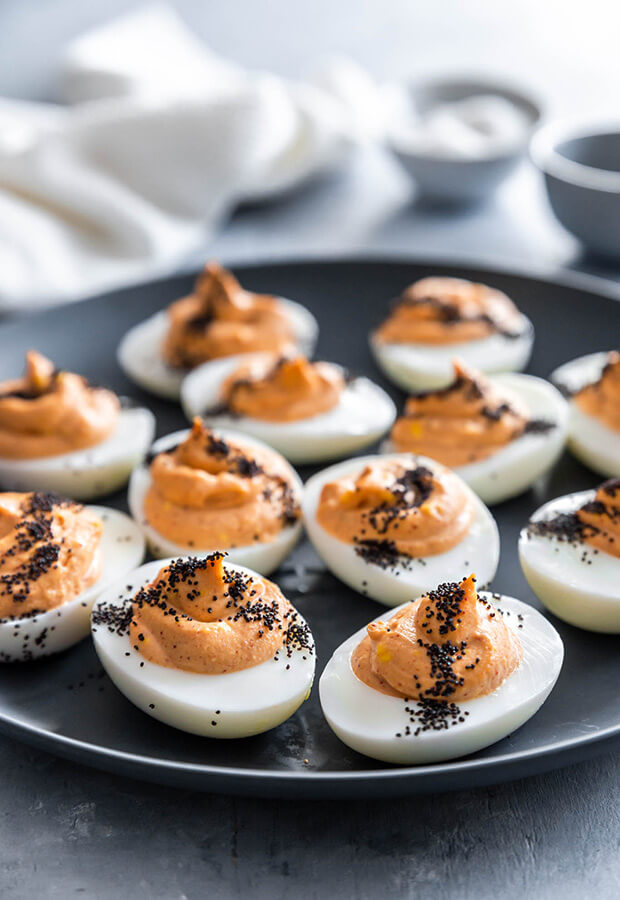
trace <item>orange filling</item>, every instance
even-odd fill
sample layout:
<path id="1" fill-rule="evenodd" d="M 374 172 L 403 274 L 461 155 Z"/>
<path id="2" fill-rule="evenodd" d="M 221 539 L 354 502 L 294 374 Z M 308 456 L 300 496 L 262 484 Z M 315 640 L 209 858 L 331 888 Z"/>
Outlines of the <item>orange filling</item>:
<path id="1" fill-rule="evenodd" d="M 574 399 L 579 408 L 585 413 L 597 419 L 612 430 L 620 432 L 620 353 L 614 351 L 609 354 L 607 362 L 598 381 L 585 387 L 576 394 Z"/>
<path id="2" fill-rule="evenodd" d="M 193 293 L 173 303 L 168 309 L 168 330 L 162 346 L 162 353 L 166 362 L 173 367 L 192 368 L 210 359 L 248 352 L 264 351 L 279 353 L 291 350 L 293 346 L 293 336 L 288 318 L 275 297 L 245 292 L 232 274 L 215 263 L 209 263 L 197 280 Z"/>
<path id="3" fill-rule="evenodd" d="M 455 380 L 446 388 L 413 396 L 408 399 L 404 415 L 397 420 L 391 432 L 391 439 L 397 452 L 410 452 L 427 456 L 453 468 L 479 461 L 491 456 L 523 433 L 528 420 L 527 412 L 516 397 L 496 390 L 488 379 L 457 361 L 454 365 Z"/>
<path id="4" fill-rule="evenodd" d="M 298 641 L 297 612 L 274 583 L 255 574 L 242 574 L 223 566 L 223 553 L 215 553 L 205 559 L 180 559 L 162 569 L 153 582 L 138 592 L 133 601 L 133 616 L 130 626 L 130 639 L 134 648 L 149 661 L 164 666 L 209 675 L 223 674 L 250 668 L 271 659 L 291 641 L 293 630 Z"/>
<path id="5" fill-rule="evenodd" d="M 106 440 L 116 428 L 120 406 L 117 396 L 109 390 L 91 387 L 82 376 L 70 372 L 56 371 L 50 360 L 31 350 L 26 356 L 25 373 L 21 378 L 0 383 L 0 457 L 15 459 L 30 459 L 54 456 L 94 446 Z"/>
<path id="6" fill-rule="evenodd" d="M 385 322 L 375 331 L 374 338 L 383 343 L 415 343 L 438 345 L 471 341 L 481 339 L 497 332 L 515 336 L 523 330 L 522 320 L 518 310 L 510 299 L 502 292 L 494 288 L 460 279 L 443 277 L 428 277 L 414 283 L 403 292 Z"/>
<path id="7" fill-rule="evenodd" d="M 216 547 L 230 548 L 274 540 L 284 527 L 296 521 L 299 515 L 299 499 L 287 465 L 277 453 L 266 448 L 252 448 L 250 452 L 242 446 L 220 439 L 197 418 L 188 437 L 174 449 L 156 456 L 150 467 L 152 483 L 145 497 L 144 512 L 147 523 L 165 538 L 182 545 L 204 549 Z"/>
<path id="8" fill-rule="evenodd" d="M 367 685 L 385 694 L 417 700 L 460 702 L 486 695 L 496 690 L 519 665 L 523 654 L 521 644 L 517 636 L 504 622 L 500 613 L 491 605 L 477 596 L 474 577 L 470 576 L 459 584 L 445 584 L 405 606 L 387 622 L 376 622 L 367 626 L 367 635 L 355 649 L 351 657 L 351 664 L 354 674 Z"/>
<path id="9" fill-rule="evenodd" d="M 300 355 L 292 358 L 269 356 L 256 359 L 239 367 L 223 384 L 223 398 L 226 408 L 235 414 L 271 422 L 288 422 L 306 419 L 328 411 L 337 405 L 345 384 L 344 378 L 339 368 L 326 362 L 310 362 Z"/>
<path id="10" fill-rule="evenodd" d="M 594 500 L 577 511 L 577 516 L 582 525 L 586 526 L 583 531 L 583 539 L 592 546 L 620 559 L 620 479 L 614 479 L 604 483 L 598 489 Z"/>
<path id="11" fill-rule="evenodd" d="M 475 515 L 475 509 L 467 489 L 455 474 L 442 467 L 433 472 L 422 466 L 408 468 L 404 463 L 388 460 L 377 460 L 358 473 L 347 475 L 325 485 L 322 490 L 317 511 L 317 520 L 324 529 L 339 540 L 362 548 L 378 544 L 387 545 L 396 553 L 415 558 L 427 557 L 445 552 L 460 542 L 468 532 Z"/>
<path id="12" fill-rule="evenodd" d="M 102 522 L 96 515 L 77 503 L 44 493 L 2 493 L 0 497 L 0 618 L 19 617 L 53 609 L 74 599 L 99 578 L 101 573 L 100 543 L 103 530 Z"/>

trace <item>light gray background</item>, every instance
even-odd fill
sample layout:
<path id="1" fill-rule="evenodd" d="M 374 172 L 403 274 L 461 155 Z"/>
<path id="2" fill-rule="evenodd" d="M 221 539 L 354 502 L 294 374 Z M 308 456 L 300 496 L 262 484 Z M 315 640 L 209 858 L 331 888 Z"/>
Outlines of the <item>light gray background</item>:
<path id="1" fill-rule="evenodd" d="M 614 755 L 522 782 L 440 796 L 343 804 L 229 799 L 155 787 L 80 768 L 0 737 L 0 896 L 17 900 L 39 897 L 146 898 L 310 897 L 555 898 L 616 898 L 620 892 L 618 756 Z M 556 0 L 311 0 L 209 0 L 201 3 L 182 0 L 173 4 L 214 49 L 249 65 L 300 78 L 323 55 L 346 53 L 383 79 L 443 71 L 486 71 L 513 78 L 544 96 L 550 115 L 615 115 L 618 119 L 620 5 L 614 0 L 571 2 Z M 345 174 L 271 206 L 239 212 L 208 249 L 228 262 L 265 258 L 362 252 L 471 257 L 510 265 L 552 268 L 568 266 L 618 280 L 620 272 L 581 255 L 578 245 L 552 218 L 537 174 L 525 164 L 487 206 L 456 215 L 416 209 L 410 183 L 393 162 L 375 150 L 362 151 Z M 64 42 L 89 27 L 135 5 L 123 0 L 0 0 L 0 94 L 53 100 L 55 93 L 55 64 Z"/>

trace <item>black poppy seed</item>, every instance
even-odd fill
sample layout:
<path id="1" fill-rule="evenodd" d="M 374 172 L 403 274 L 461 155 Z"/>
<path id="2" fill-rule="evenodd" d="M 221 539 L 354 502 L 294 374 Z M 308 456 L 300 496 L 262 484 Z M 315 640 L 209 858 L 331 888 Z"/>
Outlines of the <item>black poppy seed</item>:
<path id="1" fill-rule="evenodd" d="M 567 513 L 558 513 L 548 519 L 530 520 L 525 532 L 527 537 L 539 536 L 549 538 L 562 543 L 567 543 L 575 547 L 586 542 L 593 537 L 603 534 L 608 535 L 609 542 L 613 543 L 614 539 L 606 527 L 606 520 L 613 524 L 620 519 L 620 512 L 611 504 L 596 498 L 585 503 L 577 510 Z M 620 479 L 611 479 L 599 488 L 600 493 L 613 497 L 620 487 Z M 587 565 L 591 565 L 592 561 L 589 557 L 589 553 L 596 553 L 598 549 L 586 547 L 580 557 L 581 562 Z M 579 514 L 581 512 L 600 518 L 600 524 L 589 521 L 583 521 Z"/>

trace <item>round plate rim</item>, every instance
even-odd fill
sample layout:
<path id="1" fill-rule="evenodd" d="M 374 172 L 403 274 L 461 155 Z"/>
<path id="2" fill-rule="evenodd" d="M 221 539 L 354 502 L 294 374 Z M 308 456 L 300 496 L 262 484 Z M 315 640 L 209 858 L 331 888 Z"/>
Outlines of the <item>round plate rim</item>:
<path id="1" fill-rule="evenodd" d="M 533 773 L 527 769 L 519 773 L 510 767 L 520 763 L 544 762 L 556 757 L 552 765 L 541 765 L 535 771 L 559 767 L 585 758 L 584 748 L 594 748 L 602 754 L 620 738 L 620 722 L 601 730 L 522 751 L 507 753 L 490 758 L 457 760 L 432 765 L 400 766 L 362 771 L 300 771 L 256 769 L 159 759 L 115 749 L 65 736 L 23 721 L 0 710 L 0 732 L 54 754 L 81 762 L 89 766 L 114 771 L 114 762 L 128 775 L 166 784 L 162 776 L 196 776 L 195 789 L 219 790 L 212 779 L 220 778 L 227 783 L 222 789 L 231 790 L 230 782 L 235 781 L 244 787 L 238 793 L 253 793 L 249 785 L 267 785 L 286 783 L 287 787 L 321 785 L 344 787 L 357 784 L 374 785 L 400 780 L 410 788 L 419 781 L 427 781 L 418 790 L 431 790 L 440 779 L 467 773 L 489 773 L 484 783 L 515 779 Z M 478 270 L 490 276 L 499 275 L 544 283 L 550 286 L 583 290 L 613 302 L 620 302 L 620 290 L 600 276 L 574 271 L 558 270 L 548 266 L 504 264 L 500 261 L 458 254 L 448 257 L 432 254 L 421 256 L 374 252 L 370 254 L 339 255 L 313 254 L 297 257 L 271 257 L 224 262 L 239 272 L 248 269 L 332 265 L 408 265 L 424 267 L 464 268 Z M 188 269 L 85 296 L 74 302 L 80 304 L 118 294 L 123 291 L 142 290 L 150 285 L 163 284 L 197 273 L 195 268 Z M 53 311 L 56 307 L 42 307 L 9 317 L 0 324 L 0 340 L 5 327 Z M 457 789 L 463 785 L 455 784 L 438 789 Z"/>
<path id="2" fill-rule="evenodd" d="M 21 736 L 29 743 L 36 743 L 31 738 L 42 737 L 48 743 L 62 747 L 65 757 L 76 758 L 84 754 L 82 761 L 94 766 L 98 757 L 119 760 L 128 765 L 136 765 L 143 769 L 154 769 L 172 773 L 196 774 L 202 776 L 219 776 L 247 781 L 258 779 L 272 781 L 327 783 L 381 781 L 397 778 L 410 779 L 491 770 L 517 762 L 544 759 L 552 755 L 565 753 L 586 746 L 600 744 L 602 753 L 605 745 L 620 737 L 620 723 L 603 730 L 525 751 L 503 754 L 490 759 L 458 760 L 433 765 L 403 766 L 365 771 L 324 772 L 251 769 L 217 765 L 179 762 L 116 750 L 57 734 L 21 721 L 16 718 L 0 712 L 0 731 L 11 736 Z M 76 751 L 76 757 L 68 751 Z"/>
<path id="3" fill-rule="evenodd" d="M 291 254 L 233 258 L 222 258 L 222 264 L 237 271 L 255 268 L 332 264 L 341 265 L 376 264 L 478 269 L 492 274 L 529 280 L 535 280 L 555 286 L 582 289 L 616 302 L 620 302 L 620 286 L 603 276 L 546 264 L 521 262 L 493 257 L 456 253 L 449 256 L 431 253 L 421 255 L 376 251 L 366 253 L 312 252 L 299 256 Z M 17 309 L 9 310 L 6 320 L 0 322 L 0 329 L 9 324 L 69 306 L 103 298 L 120 293 L 197 275 L 200 270 L 194 265 L 188 265 L 163 275 L 159 273 L 143 280 L 132 281 L 101 291 L 94 291 L 60 304 L 46 304 L 24 311 Z"/>

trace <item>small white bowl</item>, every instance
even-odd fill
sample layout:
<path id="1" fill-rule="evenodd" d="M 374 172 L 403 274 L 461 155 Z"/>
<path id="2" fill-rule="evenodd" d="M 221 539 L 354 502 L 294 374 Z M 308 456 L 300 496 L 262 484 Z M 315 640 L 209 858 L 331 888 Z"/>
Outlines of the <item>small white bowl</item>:
<path id="1" fill-rule="evenodd" d="M 411 113 L 423 114 L 439 104 L 456 102 L 480 95 L 491 95 L 508 101 L 524 114 L 527 124 L 523 131 L 523 138 L 483 155 L 471 157 L 425 152 L 411 148 L 407 137 L 408 131 L 400 116 L 388 127 L 387 146 L 416 182 L 420 197 L 426 201 L 463 204 L 478 202 L 490 195 L 511 172 L 525 153 L 533 130 L 541 118 L 541 107 L 534 99 L 507 85 L 483 78 L 455 78 L 432 79 L 406 85 L 405 90 Z"/>

